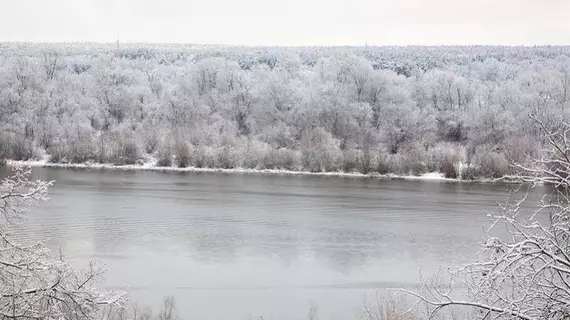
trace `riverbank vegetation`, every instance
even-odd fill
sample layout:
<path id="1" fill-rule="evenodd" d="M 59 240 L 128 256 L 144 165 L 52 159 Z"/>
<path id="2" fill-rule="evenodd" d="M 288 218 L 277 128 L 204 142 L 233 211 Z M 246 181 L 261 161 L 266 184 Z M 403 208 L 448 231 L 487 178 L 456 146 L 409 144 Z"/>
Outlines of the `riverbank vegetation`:
<path id="1" fill-rule="evenodd" d="M 349 172 L 408 175 L 440 172 L 449 178 L 497 178 L 514 173 L 511 163 L 528 164 L 529 157 L 536 157 L 546 141 L 540 137 L 529 115 L 538 114 L 547 127 L 554 129 L 561 118 L 566 120 L 570 99 L 570 49 L 566 47 L 414 47 L 254 48 L 178 45 L 83 45 L 0 44 L 0 158 L 15 160 L 39 159 L 47 153 L 53 163 L 103 163 L 120 165 L 141 164 L 147 159 L 153 159 L 153 165 L 169 167 L 272 169 L 317 172 Z"/>
<path id="2" fill-rule="evenodd" d="M 520 204 L 527 199 L 512 199 L 492 216 L 491 228 L 485 233 L 482 250 L 472 262 L 460 267 L 456 273 L 451 274 L 451 281 L 441 282 L 441 278 L 427 283 L 417 292 L 400 290 L 418 298 L 419 303 L 406 307 L 407 300 L 387 300 L 376 305 L 376 309 L 364 309 L 366 319 L 434 319 L 435 315 L 444 318 L 454 318 L 453 312 L 447 317 L 440 314 L 454 307 L 473 308 L 468 318 L 481 319 L 566 319 L 570 313 L 570 286 L 568 279 L 570 272 L 569 200 L 570 180 L 570 125 L 562 122 L 556 130 L 550 129 L 541 119 L 533 117 L 546 142 L 542 158 L 531 160 L 529 166 L 517 165 L 518 177 L 530 187 L 540 183 L 546 185 L 548 192 L 531 212 L 522 212 Z M 76 319 L 92 318 L 111 319 L 130 319 L 134 316 L 141 319 L 177 319 L 173 300 L 168 298 L 156 316 L 148 312 L 135 313 L 137 309 L 126 309 L 125 293 L 97 291 L 96 284 L 104 274 L 104 269 L 91 262 L 84 271 L 75 269 L 66 262 L 63 254 L 54 256 L 43 244 L 19 243 L 14 240 L 12 226 L 24 217 L 26 210 L 36 203 L 45 200 L 49 182 L 29 180 L 30 169 L 16 167 L 13 175 L 3 180 L 0 186 L 0 199 L 4 202 L 0 209 L 0 312 L 4 319 L 59 319 L 63 318 Z M 308 319 L 316 319 L 318 314 L 311 310 Z M 421 312 L 426 304 L 431 307 L 426 313 Z M 459 287 L 460 293 L 454 292 Z"/>

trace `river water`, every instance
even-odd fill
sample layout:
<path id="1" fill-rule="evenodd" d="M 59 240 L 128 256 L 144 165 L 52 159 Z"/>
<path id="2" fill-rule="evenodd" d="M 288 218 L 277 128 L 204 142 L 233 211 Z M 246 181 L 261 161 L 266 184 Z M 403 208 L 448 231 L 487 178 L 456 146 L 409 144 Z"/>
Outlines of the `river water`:
<path id="1" fill-rule="evenodd" d="M 489 220 L 487 213 L 495 208 L 496 203 L 504 201 L 510 186 L 505 185 L 410 181 L 308 176 L 286 176 L 204 173 L 169 173 L 134 171 L 76 170 L 37 168 L 35 176 L 56 181 L 47 204 L 33 210 L 25 224 L 25 237 L 31 240 L 46 240 L 52 248 L 58 248 L 78 266 L 94 257 L 108 265 L 109 272 L 103 285 L 107 288 L 128 290 L 132 300 L 157 309 L 164 295 L 173 295 L 177 301 L 179 314 L 185 319 L 306 319 L 310 307 L 316 307 L 322 319 L 356 319 L 363 303 L 371 298 L 378 289 L 404 287 L 412 289 L 420 283 L 420 273 L 426 276 L 471 258 Z"/>

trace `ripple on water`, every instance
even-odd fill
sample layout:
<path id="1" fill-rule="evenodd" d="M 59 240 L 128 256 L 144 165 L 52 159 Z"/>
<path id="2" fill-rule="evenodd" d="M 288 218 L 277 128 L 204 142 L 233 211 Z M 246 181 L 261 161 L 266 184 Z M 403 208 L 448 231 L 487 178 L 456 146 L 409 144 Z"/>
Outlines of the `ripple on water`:
<path id="1" fill-rule="evenodd" d="M 415 181 L 383 181 L 371 179 L 338 179 L 319 177 L 299 177 L 199 174 L 163 174 L 155 172 L 140 172 L 125 174 L 118 172 L 43 169 L 42 176 L 57 180 L 47 205 L 32 210 L 26 223 L 17 230 L 21 240 L 40 240 L 48 238 L 50 246 L 61 247 L 70 258 L 81 262 L 93 257 L 106 261 L 110 270 L 105 286 L 122 289 L 127 283 L 135 298 L 145 302 L 159 301 L 162 295 L 173 294 L 180 300 L 189 301 L 191 308 L 182 310 L 200 319 L 209 317 L 207 300 L 216 299 L 217 305 L 255 308 L 259 304 L 271 305 L 275 312 L 297 308 L 308 301 L 316 301 L 320 308 L 349 309 L 361 302 L 362 294 L 380 288 L 417 285 L 420 266 L 425 274 L 469 258 L 474 252 L 473 243 L 481 238 L 483 225 L 487 223 L 486 212 L 505 197 L 507 188 L 494 185 L 462 185 Z M 239 314 L 237 318 L 246 318 L 248 314 Z"/>

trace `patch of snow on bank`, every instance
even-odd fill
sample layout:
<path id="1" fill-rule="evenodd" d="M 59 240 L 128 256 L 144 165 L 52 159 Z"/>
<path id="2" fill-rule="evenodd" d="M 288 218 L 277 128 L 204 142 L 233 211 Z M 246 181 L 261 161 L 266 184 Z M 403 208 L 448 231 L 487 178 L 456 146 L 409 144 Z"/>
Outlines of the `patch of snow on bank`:
<path id="1" fill-rule="evenodd" d="M 12 166 L 15 165 L 26 165 L 32 167 L 41 167 L 48 166 L 49 164 L 50 156 L 48 155 L 42 155 L 42 158 L 38 160 L 29 160 L 23 161 L 9 160 L 8 159 L 7 164 Z"/>
<path id="2" fill-rule="evenodd" d="M 443 173 L 437 172 L 430 172 L 424 174 L 420 176 L 415 176 L 411 175 L 399 177 L 400 178 L 406 180 L 413 180 L 432 181 L 451 181 L 456 182 L 463 181 L 459 179 L 445 178 Z M 398 178 L 397 175 L 396 178 Z"/>
<path id="3" fill-rule="evenodd" d="M 431 172 L 429 173 L 424 174 L 418 178 L 425 180 L 447 180 L 442 173 L 436 172 Z"/>
<path id="4" fill-rule="evenodd" d="M 237 168 L 231 169 L 186 167 L 188 168 L 168 167 L 160 167 L 156 166 L 157 160 L 152 157 L 147 157 L 143 164 L 124 165 L 120 165 L 93 163 L 73 164 L 57 163 L 49 163 L 49 157 L 45 157 L 41 160 L 19 161 L 9 160 L 8 165 L 26 165 L 34 167 L 45 167 L 75 169 L 92 169 L 115 170 L 137 170 L 148 171 L 171 172 L 219 173 L 238 174 L 260 174 L 283 175 L 308 176 L 322 176 L 341 177 L 364 178 L 391 179 L 434 181 L 448 181 L 459 182 L 462 180 L 456 179 L 445 178 L 442 173 L 434 172 L 424 174 L 420 176 L 414 176 L 412 175 L 404 176 L 392 174 L 383 175 L 375 173 L 368 174 L 364 174 L 356 172 L 318 172 L 296 171 L 281 169 L 255 169 Z"/>

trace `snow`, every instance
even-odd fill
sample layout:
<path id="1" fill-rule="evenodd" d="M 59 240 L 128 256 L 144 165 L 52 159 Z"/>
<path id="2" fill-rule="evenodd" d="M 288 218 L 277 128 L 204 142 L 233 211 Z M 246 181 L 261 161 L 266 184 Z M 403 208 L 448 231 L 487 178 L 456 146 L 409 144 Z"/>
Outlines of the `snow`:
<path id="1" fill-rule="evenodd" d="M 125 165 L 121 165 L 94 163 L 80 163 L 76 164 L 62 163 L 49 163 L 49 157 L 45 157 L 40 160 L 19 161 L 9 160 L 7 164 L 11 166 L 18 165 L 25 165 L 33 167 L 61 168 L 68 169 L 88 169 L 111 170 L 135 170 L 148 171 L 171 172 L 219 173 L 234 174 L 260 174 L 275 175 L 322 176 L 339 177 L 362 178 L 373 178 L 391 180 L 414 180 L 429 181 L 452 182 L 471 182 L 455 179 L 445 178 L 442 173 L 436 172 L 426 173 L 420 176 L 388 174 L 384 175 L 375 173 L 368 174 L 364 174 L 356 172 L 317 172 L 297 171 L 281 169 L 259 169 L 237 168 L 230 169 L 216 168 L 208 168 L 188 167 L 184 168 L 172 167 L 160 167 L 156 166 L 156 159 L 148 157 L 143 164 Z"/>
<path id="2" fill-rule="evenodd" d="M 432 172 L 424 174 L 418 178 L 420 178 L 422 180 L 455 180 L 453 179 L 445 178 L 443 174 L 438 172 Z"/>

